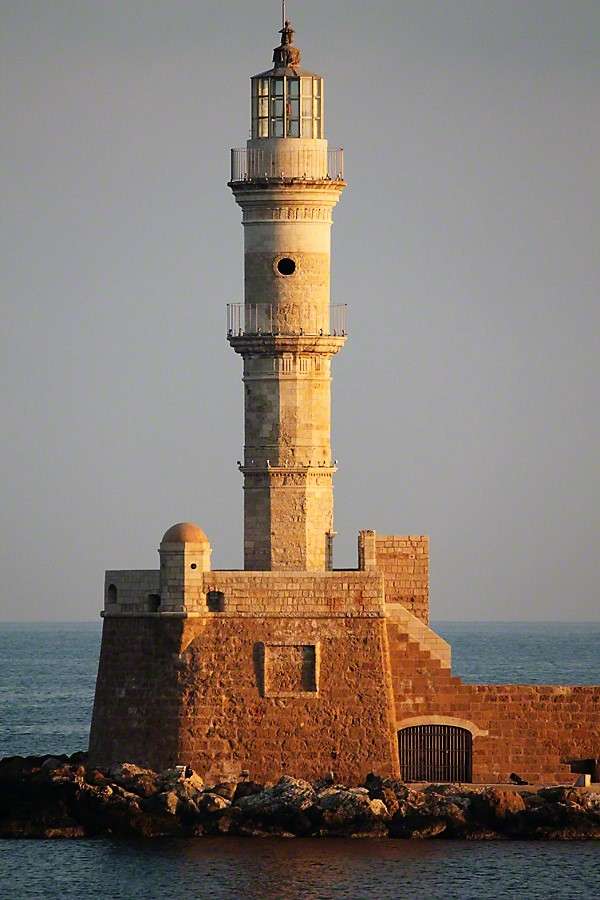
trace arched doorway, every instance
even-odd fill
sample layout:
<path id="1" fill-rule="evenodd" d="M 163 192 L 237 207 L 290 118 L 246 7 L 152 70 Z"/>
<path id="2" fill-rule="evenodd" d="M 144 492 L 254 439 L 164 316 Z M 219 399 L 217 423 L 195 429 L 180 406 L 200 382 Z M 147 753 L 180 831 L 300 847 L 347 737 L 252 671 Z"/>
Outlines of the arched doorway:
<path id="1" fill-rule="evenodd" d="M 398 733 L 400 766 L 402 779 L 407 782 L 453 782 L 470 783 L 472 779 L 472 735 L 470 731 L 458 726 L 439 724 L 423 724 L 403 728 Z"/>

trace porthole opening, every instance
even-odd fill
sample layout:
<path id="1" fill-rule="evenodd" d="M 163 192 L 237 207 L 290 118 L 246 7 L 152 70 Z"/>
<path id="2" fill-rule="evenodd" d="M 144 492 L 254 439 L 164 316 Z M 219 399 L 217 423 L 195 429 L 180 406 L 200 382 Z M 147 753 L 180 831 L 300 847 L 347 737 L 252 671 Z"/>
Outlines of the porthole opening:
<path id="1" fill-rule="evenodd" d="M 296 270 L 296 264 L 294 260 L 288 257 L 283 257 L 278 261 L 277 265 L 277 269 L 280 274 L 284 276 L 290 276 L 294 274 Z"/>
<path id="2" fill-rule="evenodd" d="M 192 570 L 196 570 L 197 569 L 197 565 L 196 563 L 192 563 L 190 567 Z"/>

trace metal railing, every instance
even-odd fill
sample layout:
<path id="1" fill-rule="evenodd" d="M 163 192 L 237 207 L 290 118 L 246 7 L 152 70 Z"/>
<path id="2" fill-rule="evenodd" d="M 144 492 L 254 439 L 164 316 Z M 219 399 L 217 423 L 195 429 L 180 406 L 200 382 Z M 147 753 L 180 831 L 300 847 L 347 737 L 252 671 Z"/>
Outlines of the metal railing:
<path id="1" fill-rule="evenodd" d="M 227 333 L 229 337 L 249 335 L 279 335 L 334 336 L 343 337 L 347 335 L 348 304 L 338 304 L 330 306 L 325 314 L 319 311 L 315 305 L 307 303 L 286 305 L 229 303 L 227 307 Z"/>
<path id="2" fill-rule="evenodd" d="M 237 183 L 249 181 L 298 179 L 330 181 L 338 181 L 344 179 L 344 152 L 342 148 L 329 150 L 317 148 L 299 147 L 295 149 L 262 149 L 232 148 L 231 153 L 231 182 Z"/>

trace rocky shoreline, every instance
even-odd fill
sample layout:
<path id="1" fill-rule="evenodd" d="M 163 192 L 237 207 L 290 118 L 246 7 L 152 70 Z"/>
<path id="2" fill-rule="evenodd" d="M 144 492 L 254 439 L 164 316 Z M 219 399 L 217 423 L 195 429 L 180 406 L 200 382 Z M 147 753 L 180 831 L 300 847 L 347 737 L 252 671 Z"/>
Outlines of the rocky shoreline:
<path id="1" fill-rule="evenodd" d="M 256 837 L 353 837 L 414 839 L 451 838 L 474 840 L 565 840 L 600 839 L 600 793 L 573 787 L 550 787 L 537 790 L 470 785 L 430 785 L 418 790 L 399 781 L 371 775 L 358 787 L 335 784 L 329 779 L 311 783 L 285 775 L 277 782 L 264 785 L 245 779 L 207 786 L 201 776 L 184 766 L 158 773 L 123 762 L 107 770 L 89 767 L 84 752 L 70 756 L 14 757 L 0 760 L 0 838 L 86 838 L 104 836 L 154 838 L 167 836 L 186 837 L 225 835 Z"/>

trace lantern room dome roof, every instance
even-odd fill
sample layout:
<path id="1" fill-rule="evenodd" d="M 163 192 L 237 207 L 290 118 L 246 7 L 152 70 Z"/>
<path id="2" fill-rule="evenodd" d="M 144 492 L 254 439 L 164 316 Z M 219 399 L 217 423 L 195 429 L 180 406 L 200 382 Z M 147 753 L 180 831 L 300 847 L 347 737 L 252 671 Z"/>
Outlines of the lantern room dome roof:
<path id="1" fill-rule="evenodd" d="M 300 68 L 301 52 L 294 44 L 295 31 L 291 23 L 285 18 L 281 31 L 281 44 L 274 49 L 273 56 L 274 68 L 260 73 L 253 77 L 300 77 L 305 76 L 322 77 L 316 73 Z"/>
<path id="2" fill-rule="evenodd" d="M 323 76 L 315 72 L 309 71 L 301 67 L 289 66 L 287 67 L 275 67 L 263 72 L 258 73 L 253 77 L 257 78 L 278 77 L 316 77 L 321 78 Z"/>
<path id="3" fill-rule="evenodd" d="M 208 544 L 209 540 L 205 533 L 199 526 L 194 523 L 184 522 L 186 523 L 178 523 L 169 528 L 165 533 L 160 544 L 169 543 L 178 543 L 182 544 L 191 543 L 201 543 Z"/>

